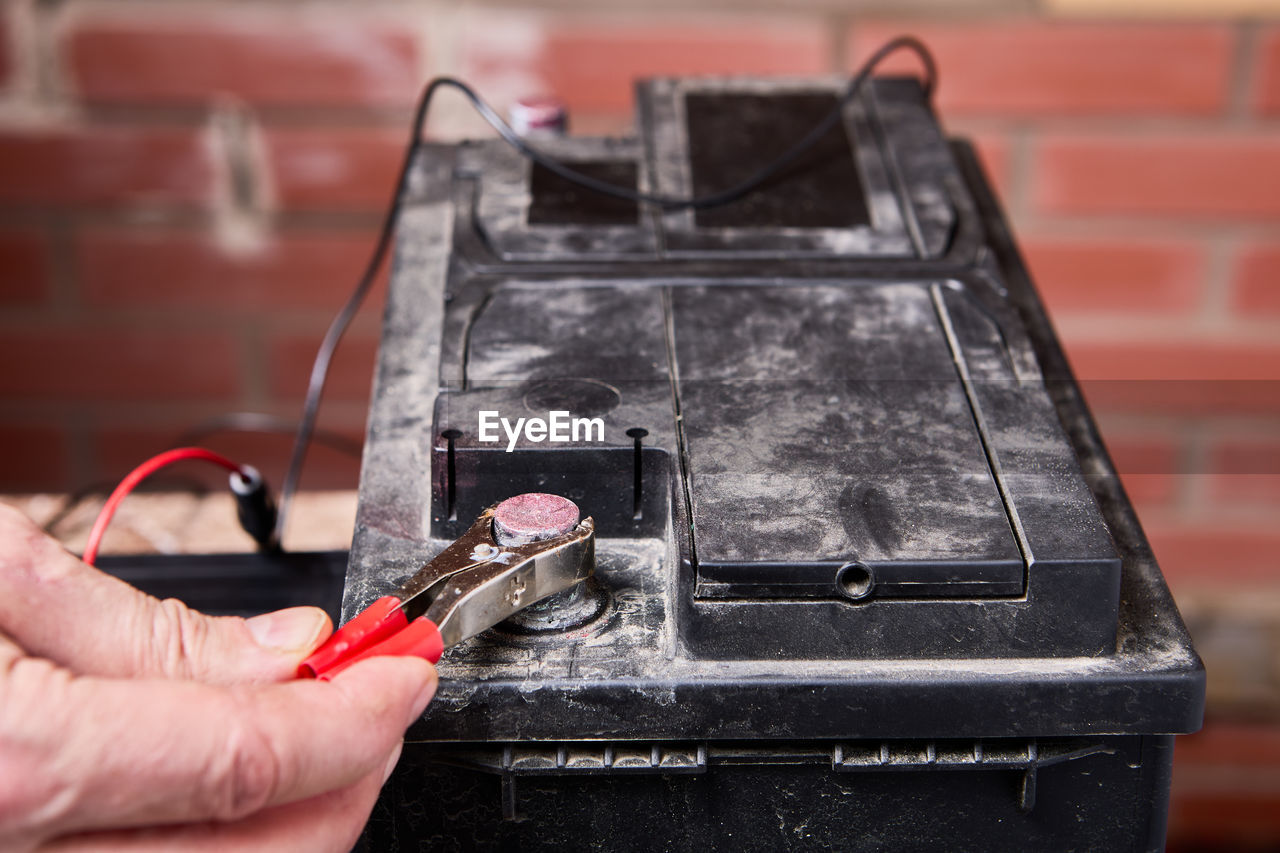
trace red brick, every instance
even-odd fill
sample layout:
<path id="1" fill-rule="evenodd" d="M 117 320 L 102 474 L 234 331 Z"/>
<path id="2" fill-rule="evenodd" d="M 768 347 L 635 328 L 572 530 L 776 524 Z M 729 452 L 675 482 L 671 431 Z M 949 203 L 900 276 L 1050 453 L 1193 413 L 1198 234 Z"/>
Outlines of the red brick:
<path id="1" fill-rule="evenodd" d="M 982 126 L 974 127 L 962 119 L 947 124 L 947 132 L 953 136 L 968 139 L 978 151 L 978 159 L 996 191 L 996 196 L 1003 200 L 1009 199 L 1012 162 L 1012 143 L 1006 133 Z"/>
<path id="2" fill-rule="evenodd" d="M 1222 217 L 1269 218 L 1280 216 L 1280 147 L 1273 133 L 1202 133 L 1190 135 L 1151 132 L 1133 136 L 1061 135 L 1046 137 L 1035 146 L 1034 173 L 1037 179 L 1033 196 L 1036 207 L 1044 212 L 1074 214 L 1136 214 L 1210 219 Z"/>
<path id="3" fill-rule="evenodd" d="M 491 42 L 480 34 L 464 48 L 469 77 L 482 82 L 511 80 L 538 81 L 515 95 L 536 94 L 534 87 L 561 97 L 571 110 L 600 113 L 629 114 L 632 108 L 633 84 L 636 78 L 657 75 L 778 74 L 814 74 L 830 71 L 830 53 L 825 34 L 820 26 L 801 23 L 670 19 L 666 21 L 637 23 L 617 21 L 573 22 L 559 18 L 532 48 L 512 52 L 502 39 Z"/>
<path id="4" fill-rule="evenodd" d="M 1280 424 L 1271 436 L 1237 436 L 1220 438 L 1211 446 L 1209 458 L 1210 494 L 1215 501 L 1234 504 L 1280 504 Z"/>
<path id="5" fill-rule="evenodd" d="M 610 114 L 589 114 L 575 113 L 570 119 L 570 135 L 587 136 L 598 136 L 621 137 L 634 135 L 634 120 L 631 115 L 622 113 Z"/>
<path id="6" fill-rule="evenodd" d="M 1178 339 L 1165 342 L 1067 340 L 1067 351 L 1074 370 L 1092 406 L 1105 411 L 1145 412 L 1280 412 L 1280 344 L 1225 341 L 1202 341 Z"/>
<path id="7" fill-rule="evenodd" d="M 37 304 L 46 300 L 50 288 L 51 262 L 49 240 L 43 232 L 30 228 L 14 228 L 0 231 L 0 301 L 7 305 L 24 305 Z"/>
<path id="8" fill-rule="evenodd" d="M 990 114 L 1026 116 L 1093 115 L 1211 115 L 1223 110 L 1228 94 L 1233 45 L 1231 28 L 1216 24 L 1086 22 L 1066 23 L 1024 19 L 922 23 L 916 20 L 898 23 L 856 21 L 852 29 L 849 46 L 852 64 L 859 64 L 890 37 L 906 32 L 919 36 L 936 56 L 939 66 L 939 105 L 943 115 Z M 884 68 L 914 73 L 921 67 L 913 55 L 904 53 L 901 59 L 887 60 Z"/>
<path id="9" fill-rule="evenodd" d="M 3 447 L 4 465 L 0 467 L 0 492 L 57 491 L 69 487 L 68 452 L 65 430 L 58 426 L 10 425 L 0 425 L 0 447 Z"/>
<path id="10" fill-rule="evenodd" d="M 1273 380 L 1194 379 L 1190 380 L 1132 379 L 1082 379 L 1079 384 L 1094 413 L 1162 414 L 1194 415 L 1207 413 L 1222 414 L 1280 414 L 1280 395 Z"/>
<path id="11" fill-rule="evenodd" d="M 377 346 L 377 339 L 363 335 L 347 334 L 332 360 L 324 399 L 364 402 L 368 400 L 372 385 Z M 268 344 L 269 388 L 278 399 L 299 400 L 304 396 L 313 362 L 320 342 L 320 335 L 308 336 L 282 335 Z"/>
<path id="12" fill-rule="evenodd" d="M 1181 471 L 1181 443 L 1170 434 L 1122 432 L 1112 429 L 1105 432 L 1105 443 L 1129 496 L 1142 512 L 1150 506 L 1168 504 L 1175 496 Z"/>
<path id="13" fill-rule="evenodd" d="M 1179 737 L 1175 742 L 1175 767 L 1178 775 L 1187 779 L 1190 771 L 1208 767 L 1268 767 L 1280 769 L 1280 729 L 1270 724 L 1250 723 L 1246 721 L 1210 721 L 1202 731 L 1186 737 Z"/>
<path id="14" fill-rule="evenodd" d="M 197 131 L 183 129 L 87 128 L 36 130 L 9 130 L 0 136 L 0 202 L 48 206 L 140 204 L 151 205 L 208 206 L 213 191 L 214 171 L 210 149 Z"/>
<path id="15" fill-rule="evenodd" d="M 1078 378 L 1087 379 L 1164 381 L 1168 380 L 1215 381 L 1221 380 L 1262 381 L 1280 380 L 1280 343 L 1253 343 L 1224 340 L 1200 341 L 1182 338 L 1165 342 L 1125 341 L 1079 342 L 1068 348 Z"/>
<path id="16" fill-rule="evenodd" d="M 1249 526 L 1243 523 L 1196 522 L 1147 516 L 1143 523 L 1156 557 L 1166 577 L 1175 589 L 1207 584 L 1272 583 L 1280 579 L 1280 531 L 1273 525 Z"/>
<path id="17" fill-rule="evenodd" d="M 406 105 L 412 102 L 420 82 L 416 39 L 407 31 L 346 16 L 326 15 L 322 21 L 304 7 L 289 12 L 248 14 L 241 10 L 152 15 L 150 20 L 140 16 L 107 13 L 80 17 L 71 24 L 67 38 L 70 72 L 77 91 L 87 100 L 102 103 L 153 104 L 199 103 L 228 95 L 254 104 L 295 106 Z"/>
<path id="18" fill-rule="evenodd" d="M 1175 739 L 1175 749 L 1169 850 L 1174 853 L 1185 843 L 1188 850 L 1227 850 L 1274 849 L 1276 839 L 1280 837 L 1280 824 L 1274 816 L 1280 809 L 1280 800 L 1257 789 L 1260 776 L 1273 776 L 1280 767 L 1280 731 L 1272 724 L 1216 719 L 1211 716 L 1201 732 Z M 1216 670 L 1210 665 L 1210 679 Z M 1238 663 L 1234 661 L 1223 662 L 1229 666 Z"/>
<path id="19" fill-rule="evenodd" d="M 1144 315 L 1189 313 L 1198 305 L 1206 272 L 1205 248 L 1194 242 L 1116 237 L 1067 237 L 1024 235 L 1021 244 L 1030 268 L 1051 313 L 1136 313 Z"/>
<path id="20" fill-rule="evenodd" d="M 392 198 L 407 142 L 407 133 L 400 129 L 376 130 L 290 128 L 269 130 L 266 135 L 267 149 L 276 202 L 279 207 L 292 210 L 384 210 Z"/>
<path id="21" fill-rule="evenodd" d="M 125 426 L 115 425 L 101 429 L 93 440 L 96 475 L 108 480 L 117 479 L 150 456 L 175 446 L 190 424 L 175 423 L 165 430 L 152 425 Z M 236 461 L 257 467 L 273 490 L 278 490 L 282 482 L 292 446 L 293 433 L 257 433 L 221 432 L 200 438 L 197 444 L 223 454 Z M 322 441 L 314 440 L 308 451 L 303 480 L 305 488 L 354 489 L 358 485 L 360 462 L 359 456 L 343 452 Z M 212 488 L 225 488 L 226 475 L 193 466 L 174 472 L 186 478 L 194 478 Z M 362 439 L 361 430 L 357 427 L 342 432 L 358 448 Z"/>
<path id="22" fill-rule="evenodd" d="M 1254 79 L 1255 107 L 1261 113 L 1269 115 L 1280 115 L 1280 27 L 1273 26 L 1266 29 L 1261 36 L 1258 48 L 1259 57 Z"/>
<path id="23" fill-rule="evenodd" d="M 85 330 L 61 329 L 36 331 L 7 331 L 0 339 L 0 397 L 52 400 L 127 400 L 131 401 L 206 398 L 227 399 L 237 391 L 238 355 L 234 342 L 227 334 L 193 333 Z"/>
<path id="24" fill-rule="evenodd" d="M 1245 248 L 1237 259 L 1233 285 L 1233 305 L 1242 315 L 1269 315 L 1273 317 L 1280 314 L 1280 246 L 1272 244 L 1255 244 Z"/>
<path id="25" fill-rule="evenodd" d="M 0 90 L 7 88 L 11 84 L 14 72 L 14 61 L 12 40 L 13 36 L 7 15 L 8 7 L 0 7 Z"/>
<path id="26" fill-rule="evenodd" d="M 209 309 L 236 314 L 256 313 L 263 310 L 312 308 L 335 313 L 353 288 L 372 252 L 375 235 L 361 231 L 302 231 L 272 235 L 262 246 L 236 250 L 219 244 L 214 237 L 201 232 L 174 228 L 137 229 L 100 228 L 81 234 L 75 242 L 86 301 L 94 305 Z"/>
<path id="27" fill-rule="evenodd" d="M 1010 141 L 1007 136 L 999 133 L 984 131 L 978 131 L 965 134 L 975 146 L 981 163 L 997 194 L 1000 199 L 1008 199 L 1011 191 L 1011 162 L 1012 154 Z"/>
<path id="28" fill-rule="evenodd" d="M 1170 806 L 1167 850 L 1171 853 L 1205 853 L 1209 851 L 1230 851 L 1234 853 L 1268 853 L 1275 850 L 1280 836 L 1280 793 L 1249 785 L 1245 779 L 1240 779 L 1240 785 L 1221 790 L 1199 790 L 1183 791 L 1178 788 L 1175 767 L 1175 787 Z"/>

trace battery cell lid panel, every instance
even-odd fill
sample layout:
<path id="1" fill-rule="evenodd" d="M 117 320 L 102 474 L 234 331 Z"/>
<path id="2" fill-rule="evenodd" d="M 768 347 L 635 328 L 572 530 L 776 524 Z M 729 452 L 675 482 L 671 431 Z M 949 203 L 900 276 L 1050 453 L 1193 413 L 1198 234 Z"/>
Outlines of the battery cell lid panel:
<path id="1" fill-rule="evenodd" d="M 467 328 L 466 379 L 470 387 L 498 387 L 537 383 L 541 380 L 584 378 L 608 383 L 659 382 L 665 385 L 670 380 L 661 291 L 651 288 L 609 286 L 575 287 L 556 282 L 511 282 L 491 295 Z"/>
<path id="2" fill-rule="evenodd" d="M 504 262 L 625 261 L 703 257 L 879 258 L 940 257 L 955 248 L 962 189 L 944 179 L 952 172 L 947 146 L 915 81 L 884 78 L 842 109 L 841 119 L 816 141 L 814 146 L 755 191 L 728 204 L 697 208 L 674 206 L 659 211 L 586 190 L 525 159 L 498 139 L 466 145 L 458 151 L 458 172 L 466 175 L 475 225 L 486 249 Z M 785 86 L 713 78 L 696 80 L 652 80 L 639 89 L 643 113 L 650 117 L 646 139 L 539 138 L 537 148 L 587 176 L 629 191 L 653 192 L 677 198 L 711 195 L 753 176 L 838 107 L 839 83 L 807 81 Z"/>
<path id="3" fill-rule="evenodd" d="M 686 94 L 684 102 L 688 133 L 688 157 L 694 195 L 706 196 L 744 181 L 781 155 L 806 128 L 816 127 L 839 105 L 835 93 L 799 92 L 782 97 L 761 93 L 739 92 L 693 92 Z M 755 192 L 726 205 L 696 210 L 694 219 L 699 228 L 773 228 L 784 222 L 788 227 L 848 229 L 872 224 L 849 132 L 843 124 L 836 124 L 820 137 L 814 147 Z"/>
<path id="4" fill-rule="evenodd" d="M 874 569 L 880 594 L 1021 594 L 1025 568 L 928 285 L 901 283 L 777 287 L 692 287 L 673 292 L 673 323 L 696 550 L 703 592 L 749 596 L 800 585 L 815 592 L 833 588 L 832 563 L 858 562 Z"/>
<path id="5" fill-rule="evenodd" d="M 510 282 L 491 293 L 469 326 L 465 393 L 445 395 L 452 422 L 465 427 L 480 406 L 532 413 L 549 400 L 606 417 L 613 429 L 605 444 L 627 444 L 622 427 L 644 425 L 649 447 L 672 456 L 661 479 L 676 481 L 689 503 L 689 554 L 700 597 L 725 599 L 830 597 L 840 595 L 838 568 L 854 562 L 873 579 L 876 597 L 1017 597 L 1025 592 L 1029 560 L 1035 557 L 1069 562 L 1114 561 L 1114 553 L 1038 377 L 1018 377 L 1003 333 L 960 284 L 928 281 L 791 283 L 775 286 L 724 281 L 670 287 L 661 282 L 576 285 L 571 281 Z M 538 470 L 569 469 L 568 455 L 589 449 L 580 445 L 539 457 Z M 607 406 L 592 402 L 607 389 Z"/>

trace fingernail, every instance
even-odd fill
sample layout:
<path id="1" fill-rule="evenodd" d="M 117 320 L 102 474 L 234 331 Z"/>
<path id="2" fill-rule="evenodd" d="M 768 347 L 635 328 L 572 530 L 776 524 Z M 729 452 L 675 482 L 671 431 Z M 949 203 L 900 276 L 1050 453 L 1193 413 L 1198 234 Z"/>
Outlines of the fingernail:
<path id="1" fill-rule="evenodd" d="M 257 644 L 277 653 L 296 653 L 308 651 L 315 647 L 323 633 L 327 631 L 330 625 L 328 616 L 318 608 L 305 606 L 289 608 L 249 618 L 246 623 Z"/>
<path id="2" fill-rule="evenodd" d="M 382 782 L 384 785 L 392 774 L 397 764 L 403 749 L 403 740 L 395 746 L 391 755 L 385 767 Z"/>

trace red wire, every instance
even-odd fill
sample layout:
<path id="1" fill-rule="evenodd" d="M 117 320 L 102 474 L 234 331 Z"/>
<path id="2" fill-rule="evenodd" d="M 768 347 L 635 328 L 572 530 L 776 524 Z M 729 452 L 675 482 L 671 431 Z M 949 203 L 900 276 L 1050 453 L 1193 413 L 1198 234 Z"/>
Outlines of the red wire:
<path id="1" fill-rule="evenodd" d="M 199 459 L 214 463 L 234 473 L 242 473 L 242 466 L 221 455 L 207 449 L 195 447 L 185 447 L 170 450 L 155 456 L 138 466 L 123 479 L 107 499 L 90 531 L 82 558 L 85 563 L 91 565 L 95 562 L 101 541 L 112 518 L 122 501 L 145 479 L 157 471 L 176 462 L 192 459 Z"/>

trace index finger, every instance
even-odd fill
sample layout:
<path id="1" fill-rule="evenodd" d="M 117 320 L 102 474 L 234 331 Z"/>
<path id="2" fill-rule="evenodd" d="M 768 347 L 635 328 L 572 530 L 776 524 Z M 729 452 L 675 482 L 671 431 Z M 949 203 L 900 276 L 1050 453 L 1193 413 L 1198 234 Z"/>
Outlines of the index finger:
<path id="1" fill-rule="evenodd" d="M 345 787 L 383 767 L 406 730 L 434 694 L 435 668 L 418 658 L 378 658 L 356 664 L 330 682 L 307 681 L 223 688 L 195 682 L 78 678 L 44 661 L 25 659 L 12 666 L 0 686 L 0 776 L 27 780 L 20 793 L 31 802 L 0 804 L 0 839 L 5 838 L 4 815 L 29 815 L 32 825 L 9 828 L 9 837 L 46 837 L 80 830 L 241 819 L 271 805 L 290 802 Z"/>
<path id="2" fill-rule="evenodd" d="M 13 508 L 0 505 L 0 628 L 31 655 L 48 658 L 80 674 L 112 677 L 159 676 L 222 683 L 281 680 L 292 676 L 302 658 L 332 630 L 327 616 L 317 608 L 294 608 L 248 621 L 238 618 L 205 616 L 174 600 L 160 601 L 80 561 Z M 283 647 L 268 648 L 255 637 L 252 627 L 268 628 L 263 618 L 293 629 Z"/>

